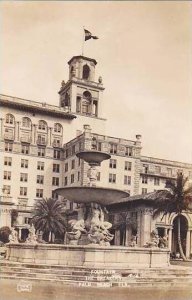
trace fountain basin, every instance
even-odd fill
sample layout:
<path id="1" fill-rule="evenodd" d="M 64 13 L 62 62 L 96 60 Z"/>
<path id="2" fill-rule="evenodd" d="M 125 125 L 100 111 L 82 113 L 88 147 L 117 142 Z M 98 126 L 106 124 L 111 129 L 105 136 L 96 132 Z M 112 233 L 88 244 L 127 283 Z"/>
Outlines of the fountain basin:
<path id="1" fill-rule="evenodd" d="M 84 160 L 85 161 L 91 165 L 91 164 L 99 166 L 103 160 L 108 160 L 112 156 L 107 153 L 98 151 L 88 150 L 90 151 L 82 151 L 76 154 L 77 157 Z"/>
<path id="2" fill-rule="evenodd" d="M 169 249 L 126 247 L 121 246 L 105 247 L 101 246 L 97 247 L 90 245 L 77 245 L 75 246 L 71 245 L 49 244 L 39 244 L 35 245 L 27 244 L 21 244 L 7 244 L 7 255 L 6 259 L 17 262 L 40 264 L 52 265 L 75 266 L 79 266 L 95 268 L 115 268 L 144 267 L 148 268 L 153 267 L 157 267 L 164 268 L 169 266 Z"/>
<path id="3" fill-rule="evenodd" d="M 89 203 L 94 202 L 105 206 L 106 205 L 112 204 L 114 203 L 118 203 L 118 201 L 124 199 L 126 203 L 128 196 L 129 198 L 129 193 L 116 189 L 109 188 L 93 187 L 89 187 L 85 186 L 87 187 L 73 187 L 59 188 L 55 190 L 57 194 L 62 196 L 68 200 L 73 202 L 80 203 Z"/>

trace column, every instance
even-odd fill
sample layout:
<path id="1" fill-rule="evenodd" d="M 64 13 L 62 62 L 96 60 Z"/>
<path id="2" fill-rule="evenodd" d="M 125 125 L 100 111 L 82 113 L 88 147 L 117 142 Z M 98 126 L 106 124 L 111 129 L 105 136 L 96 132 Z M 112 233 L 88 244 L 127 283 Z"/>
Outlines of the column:
<path id="1" fill-rule="evenodd" d="M 190 256 L 192 256 L 192 229 L 190 232 Z"/>
<path id="2" fill-rule="evenodd" d="M 115 230 L 114 244 L 118 246 L 119 244 L 120 246 L 120 230 Z"/>
<path id="3" fill-rule="evenodd" d="M 146 210 L 143 210 L 142 216 L 141 233 L 141 246 L 143 246 L 147 242 L 151 240 L 151 220 L 152 216 L 151 215 L 151 211 L 148 209 L 144 209 Z"/>
<path id="4" fill-rule="evenodd" d="M 47 140 L 47 144 L 48 146 L 52 146 L 52 129 L 50 126 L 48 129 Z"/>
<path id="5" fill-rule="evenodd" d="M 21 123 L 17 121 L 16 123 L 15 121 L 15 138 L 16 142 L 19 142 L 19 135 L 20 137 L 19 130 L 20 128 L 19 123 Z"/>
<path id="6" fill-rule="evenodd" d="M 172 250 L 172 228 L 170 228 L 168 232 L 168 247 L 171 252 Z"/>
<path id="7" fill-rule="evenodd" d="M 189 258 L 190 256 L 190 230 L 187 231 L 186 240 L 186 257 Z"/>
<path id="8" fill-rule="evenodd" d="M 1 118 L 0 119 L 0 138 L 3 139 L 3 120 L 5 119 Z"/>

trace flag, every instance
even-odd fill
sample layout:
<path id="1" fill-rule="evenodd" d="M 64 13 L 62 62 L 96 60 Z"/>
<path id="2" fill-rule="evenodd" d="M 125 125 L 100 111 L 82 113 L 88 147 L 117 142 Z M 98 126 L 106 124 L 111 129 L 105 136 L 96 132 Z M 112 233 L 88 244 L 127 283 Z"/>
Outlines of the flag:
<path id="1" fill-rule="evenodd" d="M 98 37 L 97 36 L 93 36 L 91 32 L 85 29 L 84 28 L 85 36 L 85 41 L 86 41 L 92 38 L 94 39 L 98 39 Z"/>

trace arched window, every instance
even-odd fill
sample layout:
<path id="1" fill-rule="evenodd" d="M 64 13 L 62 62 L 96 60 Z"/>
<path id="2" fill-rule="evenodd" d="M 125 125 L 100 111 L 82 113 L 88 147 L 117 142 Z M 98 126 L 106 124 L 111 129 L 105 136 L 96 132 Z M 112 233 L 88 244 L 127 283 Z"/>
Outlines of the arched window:
<path id="1" fill-rule="evenodd" d="M 89 114 L 93 113 L 91 111 L 91 99 L 92 97 L 90 92 L 89 91 L 85 91 L 83 94 L 82 109 L 82 113 L 87 114 Z"/>
<path id="2" fill-rule="evenodd" d="M 88 80 L 89 78 L 90 73 L 90 69 L 88 65 L 87 64 L 83 66 L 83 79 L 84 79 Z"/>
<path id="3" fill-rule="evenodd" d="M 62 133 L 62 125 L 58 123 L 55 123 L 54 126 L 54 132 L 61 133 Z"/>
<path id="4" fill-rule="evenodd" d="M 14 124 L 15 119 L 13 115 L 11 114 L 6 114 L 5 123 L 10 124 Z"/>
<path id="5" fill-rule="evenodd" d="M 26 117 L 23 117 L 22 120 L 22 127 L 29 128 L 31 127 L 31 122 L 30 118 Z"/>
<path id="6" fill-rule="evenodd" d="M 43 130 L 47 130 L 47 124 L 44 120 L 40 120 L 38 125 L 38 129 Z"/>

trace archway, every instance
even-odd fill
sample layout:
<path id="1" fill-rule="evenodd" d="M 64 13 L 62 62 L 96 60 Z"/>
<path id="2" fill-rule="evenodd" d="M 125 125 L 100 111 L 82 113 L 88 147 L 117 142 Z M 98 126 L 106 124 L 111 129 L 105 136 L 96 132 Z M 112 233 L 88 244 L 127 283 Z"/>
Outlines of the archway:
<path id="1" fill-rule="evenodd" d="M 181 235 L 181 242 L 184 253 L 186 256 L 186 239 L 188 227 L 188 222 L 185 216 L 181 215 L 180 217 Z M 174 254 L 179 252 L 178 239 L 178 216 L 176 216 L 173 221 L 173 230 L 172 247 L 172 253 Z"/>

